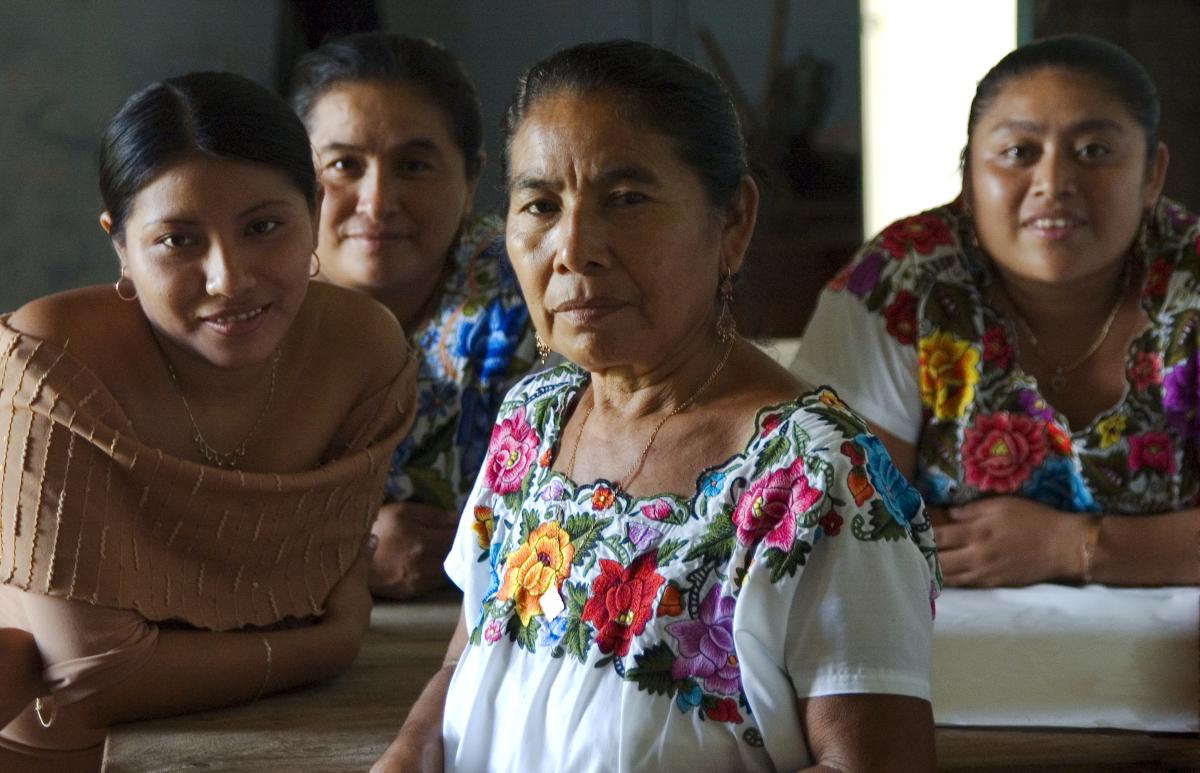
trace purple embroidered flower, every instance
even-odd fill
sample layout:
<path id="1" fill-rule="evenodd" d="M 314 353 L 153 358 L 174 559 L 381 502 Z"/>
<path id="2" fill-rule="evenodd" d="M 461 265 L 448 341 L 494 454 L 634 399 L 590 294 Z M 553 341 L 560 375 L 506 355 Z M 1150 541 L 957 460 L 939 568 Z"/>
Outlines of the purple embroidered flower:
<path id="1" fill-rule="evenodd" d="M 563 494 L 564 488 L 562 483 L 559 479 L 554 479 L 540 492 L 540 498 L 545 501 L 556 501 L 561 499 Z"/>
<path id="2" fill-rule="evenodd" d="M 1023 389 L 1019 391 L 1017 396 L 1019 404 L 1025 413 L 1031 417 L 1045 421 L 1050 421 L 1053 417 L 1053 411 L 1042 397 L 1033 390 L 1029 389 Z"/>
<path id="3" fill-rule="evenodd" d="M 882 252 L 875 251 L 867 254 L 852 270 L 848 279 L 847 287 L 851 292 L 860 297 L 864 297 L 873 290 L 879 280 L 885 256 Z"/>
<path id="4" fill-rule="evenodd" d="M 690 677 L 698 678 L 706 691 L 722 695 L 736 695 L 741 689 L 740 672 L 731 629 L 736 600 L 732 597 L 719 597 L 719 586 L 714 585 L 706 595 L 699 608 L 699 619 L 679 621 L 667 625 L 666 630 L 679 642 L 679 656 L 672 666 L 672 678 L 677 681 Z"/>
<path id="5" fill-rule="evenodd" d="M 1188 437 L 1200 436 L 1200 353 L 1195 353 L 1191 358 L 1175 365 L 1169 371 L 1163 381 L 1163 397 L 1165 417 L 1170 426 Z"/>
<path id="6" fill-rule="evenodd" d="M 635 547 L 638 553 L 645 552 L 658 542 L 662 537 L 662 532 L 655 528 L 640 523 L 632 522 L 628 524 L 627 531 L 628 539 Z"/>

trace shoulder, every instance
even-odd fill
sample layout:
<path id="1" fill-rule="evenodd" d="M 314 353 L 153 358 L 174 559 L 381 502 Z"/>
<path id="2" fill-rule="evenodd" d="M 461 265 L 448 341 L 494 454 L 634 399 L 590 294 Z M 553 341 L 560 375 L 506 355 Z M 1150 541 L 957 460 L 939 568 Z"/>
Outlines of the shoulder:
<path id="1" fill-rule="evenodd" d="M 1149 250 L 1147 270 L 1143 285 L 1143 294 L 1152 300 L 1157 296 L 1163 299 L 1164 306 L 1185 309 L 1200 306 L 1200 218 L 1175 202 L 1164 198 L 1156 208 Z"/>
<path id="2" fill-rule="evenodd" d="M 366 376 L 365 390 L 374 391 L 388 384 L 411 359 L 409 344 L 399 323 L 387 308 L 364 294 L 325 283 L 312 282 L 302 310 L 303 324 L 315 330 L 316 348 L 340 367 Z"/>
<path id="3" fill-rule="evenodd" d="M 108 284 L 70 290 L 30 301 L 9 316 L 7 324 L 15 333 L 51 344 L 66 351 L 112 386 L 127 380 L 130 374 L 140 372 L 148 355 L 149 330 L 139 303 L 119 300 Z"/>

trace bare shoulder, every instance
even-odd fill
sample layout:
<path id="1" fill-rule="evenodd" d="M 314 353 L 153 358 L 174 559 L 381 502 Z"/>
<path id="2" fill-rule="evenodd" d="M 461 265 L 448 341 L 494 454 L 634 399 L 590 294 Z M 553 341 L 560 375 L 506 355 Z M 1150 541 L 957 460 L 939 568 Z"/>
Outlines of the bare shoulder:
<path id="1" fill-rule="evenodd" d="M 121 341 L 127 343 L 137 320 L 141 319 L 140 307 L 135 303 L 123 302 L 116 297 L 110 286 L 104 285 L 76 289 L 45 296 L 26 303 L 11 315 L 8 324 L 16 331 L 70 350 L 87 359 L 89 354 L 102 358 Z"/>
<path id="2" fill-rule="evenodd" d="M 320 347 L 340 367 L 352 373 L 362 373 L 365 377 L 365 389 L 372 390 L 380 388 L 392 380 L 409 359 L 409 344 L 399 323 L 386 307 L 362 293 L 323 283 L 314 282 L 310 287 L 306 305 L 314 317 L 319 319 L 318 339 Z"/>
<path id="3" fill-rule="evenodd" d="M 742 397 L 750 406 L 757 407 L 793 400 L 810 388 L 769 355 L 750 342 L 743 342 L 736 353 L 737 363 L 732 360 L 727 367 L 731 372 L 736 373 L 743 386 L 741 390 Z"/>

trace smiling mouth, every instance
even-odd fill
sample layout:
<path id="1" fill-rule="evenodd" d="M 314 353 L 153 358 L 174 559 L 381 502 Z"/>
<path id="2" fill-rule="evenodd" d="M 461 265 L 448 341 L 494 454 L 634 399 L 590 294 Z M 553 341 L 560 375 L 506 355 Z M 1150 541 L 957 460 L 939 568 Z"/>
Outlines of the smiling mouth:
<path id="1" fill-rule="evenodd" d="M 203 317 L 202 320 L 206 323 L 220 327 L 230 327 L 257 319 L 269 309 L 270 304 L 259 306 L 236 313 L 220 313 Z"/>
<path id="2" fill-rule="evenodd" d="M 1036 229 L 1048 230 L 1063 229 L 1075 227 L 1082 225 L 1083 221 L 1069 217 L 1038 217 L 1026 222 L 1028 225 Z"/>

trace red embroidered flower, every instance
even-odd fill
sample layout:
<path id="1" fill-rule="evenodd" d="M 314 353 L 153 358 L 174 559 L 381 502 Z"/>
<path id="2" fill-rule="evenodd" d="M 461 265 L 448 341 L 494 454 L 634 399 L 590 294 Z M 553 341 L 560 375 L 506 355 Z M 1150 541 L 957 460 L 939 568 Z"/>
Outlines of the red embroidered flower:
<path id="1" fill-rule="evenodd" d="M 1173 272 L 1173 268 L 1170 262 L 1165 258 L 1159 257 L 1149 267 L 1143 289 L 1143 295 L 1152 297 L 1165 295 L 1167 286 Z M 1197 240 L 1197 251 L 1200 251 L 1200 236 Z"/>
<path id="2" fill-rule="evenodd" d="M 1148 432 L 1138 435 L 1128 436 L 1129 452 L 1128 461 L 1130 469 L 1135 471 L 1143 467 L 1147 467 L 1167 475 L 1175 473 L 1175 462 L 1171 437 L 1167 432 Z"/>
<path id="3" fill-rule="evenodd" d="M 775 470 L 765 477 L 755 480 L 741 496 L 731 517 L 737 531 L 737 539 L 746 546 L 760 538 L 766 546 L 789 550 L 793 547 L 797 519 L 821 496 L 821 492 L 809 486 L 801 459 L 797 459 L 788 467 Z"/>
<path id="4" fill-rule="evenodd" d="M 613 491 L 607 487 L 601 486 L 595 489 L 591 499 L 592 508 L 595 510 L 605 510 L 612 506 L 615 499 Z"/>
<path id="5" fill-rule="evenodd" d="M 884 311 L 887 332 L 891 335 L 900 343 L 906 345 L 912 344 L 915 340 L 917 325 L 917 297 L 911 292 L 907 290 L 900 290 L 894 300 Z"/>
<path id="6" fill-rule="evenodd" d="M 953 238 L 947 225 L 939 218 L 930 214 L 921 214 L 901 220 L 887 227 L 881 234 L 881 246 L 894 258 L 900 258 L 911 249 L 919 254 L 927 254 L 939 245 L 949 245 L 953 243 Z"/>
<path id="7" fill-rule="evenodd" d="M 650 551 L 635 558 L 628 567 L 622 567 L 618 562 L 607 559 L 599 560 L 600 573 L 593 582 L 590 597 L 583 608 L 582 619 L 593 624 L 596 630 L 596 643 L 602 653 L 612 653 L 622 657 L 627 654 L 633 638 L 644 630 L 647 621 L 654 611 L 653 601 L 658 589 L 664 582 L 664 578 L 656 572 L 656 552 Z"/>
<path id="8" fill-rule="evenodd" d="M 991 363 L 1000 370 L 1007 370 L 1012 358 L 1012 348 L 1003 329 L 999 326 L 991 326 L 986 329 L 982 337 L 983 355 L 985 362 Z"/>
<path id="9" fill-rule="evenodd" d="M 704 710 L 705 718 L 709 720 L 739 724 L 743 722 L 743 718 L 738 711 L 736 702 L 731 698 L 722 698 L 717 700 L 709 707 Z"/>
<path id="10" fill-rule="evenodd" d="M 962 454 L 966 482 L 982 491 L 1009 493 L 1017 491 L 1047 454 L 1047 437 L 1044 423 L 1019 414 L 997 413 L 977 416 L 973 426 L 965 430 Z"/>
<path id="11" fill-rule="evenodd" d="M 1060 453 L 1065 454 L 1069 454 L 1071 448 L 1070 439 L 1065 430 L 1053 423 L 1046 422 L 1046 431 L 1053 448 Z"/>
<path id="12" fill-rule="evenodd" d="M 819 523 L 824 533 L 829 536 L 837 536 L 845 520 L 835 510 L 830 510 L 827 514 L 820 519 Z"/>
<path id="13" fill-rule="evenodd" d="M 512 416 L 504 419 L 494 427 L 483 468 L 486 485 L 497 494 L 508 494 L 520 489 L 523 477 L 533 462 L 539 439 L 531 426 L 526 422 L 524 407 L 520 407 Z"/>
<path id="14" fill-rule="evenodd" d="M 765 437 L 777 428 L 781 423 L 781 414 L 773 413 L 766 416 L 763 420 L 763 427 L 760 436 Z"/>
<path id="15" fill-rule="evenodd" d="M 1129 367 L 1127 373 L 1128 378 L 1138 391 L 1143 391 L 1149 386 L 1162 383 L 1162 362 L 1161 355 L 1154 352 L 1136 352 L 1134 361 Z"/>
<path id="16" fill-rule="evenodd" d="M 853 466 L 860 466 L 865 464 L 866 458 L 865 454 L 862 449 L 857 443 L 847 440 L 842 443 L 840 447 L 841 453 L 848 458 Z"/>

